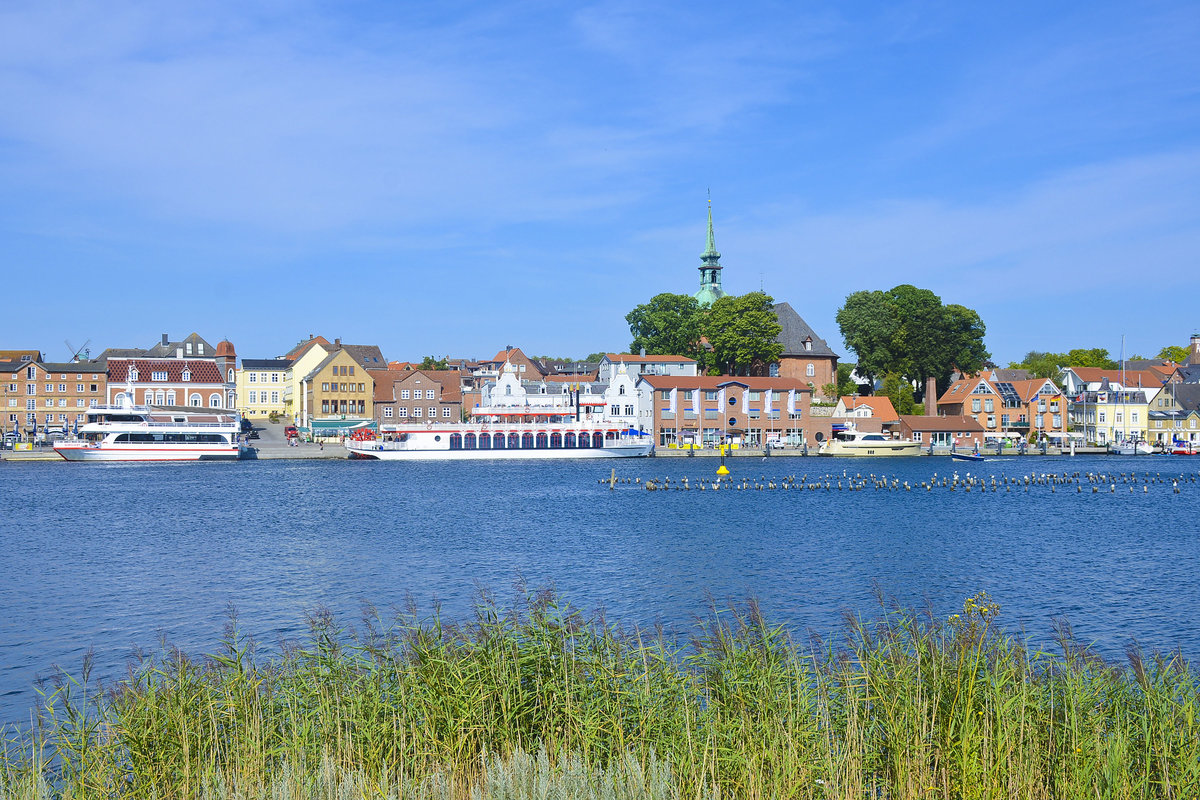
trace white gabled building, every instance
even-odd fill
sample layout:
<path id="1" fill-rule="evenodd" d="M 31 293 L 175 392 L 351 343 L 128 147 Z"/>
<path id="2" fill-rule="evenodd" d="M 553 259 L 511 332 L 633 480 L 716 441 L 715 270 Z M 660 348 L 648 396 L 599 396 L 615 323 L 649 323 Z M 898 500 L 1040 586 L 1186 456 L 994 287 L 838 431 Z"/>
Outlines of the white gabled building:
<path id="1" fill-rule="evenodd" d="M 597 381 L 605 385 L 611 381 L 618 367 L 623 364 L 635 381 L 639 375 L 696 376 L 698 367 L 696 360 L 682 356 L 668 355 L 639 355 L 610 353 L 603 356 L 599 363 Z"/>

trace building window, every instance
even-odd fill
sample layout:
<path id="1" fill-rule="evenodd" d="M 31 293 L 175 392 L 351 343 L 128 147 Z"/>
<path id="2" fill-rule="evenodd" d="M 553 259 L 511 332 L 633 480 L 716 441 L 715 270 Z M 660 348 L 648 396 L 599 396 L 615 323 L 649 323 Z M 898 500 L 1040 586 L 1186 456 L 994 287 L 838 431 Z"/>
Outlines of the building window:
<path id="1" fill-rule="evenodd" d="M 442 416 L 445 418 L 451 418 L 451 409 L 448 405 L 447 407 L 443 407 L 442 412 Z M 1194 420 L 1193 422 L 1193 428 L 1194 426 Z"/>
<path id="2" fill-rule="evenodd" d="M 400 394 L 402 400 L 406 400 L 410 399 L 410 390 L 406 389 L 402 389 Z"/>
<path id="3" fill-rule="evenodd" d="M 279 400 L 279 391 L 271 391 L 271 398 L 270 402 L 273 404 L 278 404 Z"/>
<path id="4" fill-rule="evenodd" d="M 321 414 L 329 414 L 329 399 L 322 399 Z"/>
<path id="5" fill-rule="evenodd" d="M 168 390 L 166 394 L 166 405 L 174 406 L 176 402 L 176 393 L 172 390 Z"/>
<path id="6" fill-rule="evenodd" d="M 36 380 L 36 368 L 32 366 L 27 368 L 27 380 Z"/>
<path id="7" fill-rule="evenodd" d="M 390 407 L 384 407 L 382 413 L 383 418 L 389 419 L 393 417 L 393 408 L 389 406 Z"/>
<path id="8" fill-rule="evenodd" d="M 349 373 L 348 371 L 349 376 L 354 376 L 355 374 L 355 368 L 352 364 L 348 369 L 349 369 Z"/>
<path id="9" fill-rule="evenodd" d="M 425 399 L 435 399 L 435 389 L 427 389 L 425 393 Z"/>
<path id="10" fill-rule="evenodd" d="M 321 387 L 321 391 L 325 392 L 329 391 L 329 383 L 327 382 L 322 382 Z"/>
<path id="11" fill-rule="evenodd" d="M 633 416 L 635 412 L 634 411 L 634 407 L 631 405 L 625 405 L 625 416 Z"/>
<path id="12" fill-rule="evenodd" d="M 45 390 L 47 393 L 51 393 L 54 391 L 54 387 L 52 383 L 49 383 L 45 384 Z"/>
<path id="13" fill-rule="evenodd" d="M 422 407 L 417 406 L 412 409 L 412 417 L 423 417 L 423 411 Z"/>
<path id="14" fill-rule="evenodd" d="M 253 390 L 248 392 L 248 404 L 253 405 L 257 403 L 257 392 Z"/>
<path id="15" fill-rule="evenodd" d="M 190 406 L 195 407 L 202 407 L 202 400 L 201 395 L 197 393 L 193 393 L 189 398 L 189 402 Z"/>
<path id="16" fill-rule="evenodd" d="M 210 407 L 215 408 L 221 408 L 221 395 L 217 394 L 211 394 L 210 397 Z"/>
<path id="17" fill-rule="evenodd" d="M 979 413 L 981 410 L 981 400 L 975 397 L 972 401 L 972 413 Z"/>
<path id="18" fill-rule="evenodd" d="M 1139 416 L 1138 412 L 1134 411 L 1135 412 L 1131 412 L 1131 422 L 1135 424 L 1139 423 Z"/>
<path id="19" fill-rule="evenodd" d="M 717 400 L 717 391 L 705 391 L 704 400 Z"/>
<path id="20" fill-rule="evenodd" d="M 989 413 L 994 412 L 994 400 L 991 398 L 989 398 L 984 401 L 984 410 Z"/>
<path id="21" fill-rule="evenodd" d="M 361 393 L 365 391 L 365 385 L 362 383 L 358 383 L 357 386 L 357 390 Z"/>
<path id="22" fill-rule="evenodd" d="M 430 407 L 427 409 L 429 418 L 435 418 L 437 411 L 436 407 Z"/>
<path id="23" fill-rule="evenodd" d="M 809 363 L 806 367 L 806 377 L 815 377 L 815 364 Z"/>
<path id="24" fill-rule="evenodd" d="M 256 373 L 250 372 L 252 373 L 248 373 L 248 382 L 253 383 L 257 382 L 257 377 Z"/>
<path id="25" fill-rule="evenodd" d="M 138 369 L 134 368 L 129 370 L 129 379 L 132 381 L 138 381 L 139 377 Z"/>
<path id="26" fill-rule="evenodd" d="M 58 391 L 61 392 L 66 392 L 66 384 L 59 384 L 58 387 Z"/>
<path id="27" fill-rule="evenodd" d="M 397 409 L 397 416 L 403 418 L 409 415 L 408 411 L 409 411 L 407 407 L 402 407 Z"/>
<path id="28" fill-rule="evenodd" d="M 182 372 L 181 380 L 185 382 L 189 382 L 191 378 L 190 370 L 186 369 Z"/>

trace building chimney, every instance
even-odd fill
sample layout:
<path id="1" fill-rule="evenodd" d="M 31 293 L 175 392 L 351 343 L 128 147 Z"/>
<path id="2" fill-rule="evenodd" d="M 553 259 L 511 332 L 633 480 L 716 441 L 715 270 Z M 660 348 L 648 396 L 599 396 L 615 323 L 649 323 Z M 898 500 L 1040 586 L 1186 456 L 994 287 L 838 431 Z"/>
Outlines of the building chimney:
<path id="1" fill-rule="evenodd" d="M 162 333 L 161 338 L 161 343 L 163 347 L 167 346 L 169 343 L 169 338 L 167 333 Z"/>
<path id="2" fill-rule="evenodd" d="M 341 346 L 341 342 L 340 338 L 335 338 L 334 343 L 336 348 L 340 348 Z"/>
<path id="3" fill-rule="evenodd" d="M 183 357 L 183 352 L 184 352 L 182 347 L 180 347 L 176 349 L 176 357 L 180 359 L 184 358 Z"/>
<path id="4" fill-rule="evenodd" d="M 1200 364 L 1200 333 L 1194 333 L 1191 338 L 1190 351 L 1187 361 L 1187 365 L 1193 365 Z"/>
<path id="5" fill-rule="evenodd" d="M 925 412 L 926 416 L 937 416 L 937 401 L 936 390 L 937 392 L 936 378 L 932 377 L 928 377 L 926 382 L 924 402 L 925 400 Z"/>

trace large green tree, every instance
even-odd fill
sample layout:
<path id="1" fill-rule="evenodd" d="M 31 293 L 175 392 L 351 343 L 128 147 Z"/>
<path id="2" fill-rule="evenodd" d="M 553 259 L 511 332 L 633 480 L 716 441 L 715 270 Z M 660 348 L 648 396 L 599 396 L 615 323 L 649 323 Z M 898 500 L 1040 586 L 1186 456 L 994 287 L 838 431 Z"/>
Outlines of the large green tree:
<path id="1" fill-rule="evenodd" d="M 755 363 L 767 364 L 778 362 L 784 347 L 777 339 L 782 329 L 773 310 L 773 298 L 760 291 L 738 296 L 727 295 L 714 301 L 704 315 L 701 327 L 711 349 L 704 360 L 707 367 L 731 375 L 747 374 Z"/>
<path id="2" fill-rule="evenodd" d="M 636 354 L 644 348 L 647 354 L 664 355 L 680 355 L 699 359 L 702 350 L 700 345 L 702 316 L 702 310 L 697 300 L 689 295 L 663 293 L 655 296 L 647 303 L 636 306 L 626 317 L 633 339 L 629 351 Z"/>
<path id="3" fill-rule="evenodd" d="M 857 357 L 857 373 L 872 380 L 891 373 L 922 386 L 926 378 L 933 377 L 944 387 L 953 371 L 972 372 L 980 370 L 989 356 L 984 344 L 985 324 L 975 311 L 957 304 L 943 305 L 941 298 L 931 291 L 903 283 L 886 291 L 861 291 L 850 294 L 836 317 L 844 341 Z"/>
<path id="4" fill-rule="evenodd" d="M 859 385 L 853 380 L 852 375 L 855 369 L 855 364 L 840 361 L 837 365 L 837 382 L 823 385 L 820 390 L 825 397 L 836 398 L 858 394 L 860 390 Z"/>
<path id="5" fill-rule="evenodd" d="M 1184 363 L 1188 359 L 1190 352 L 1189 348 L 1185 346 L 1168 345 L 1158 352 L 1157 358 L 1161 360 L 1168 360 L 1177 363 Z"/>

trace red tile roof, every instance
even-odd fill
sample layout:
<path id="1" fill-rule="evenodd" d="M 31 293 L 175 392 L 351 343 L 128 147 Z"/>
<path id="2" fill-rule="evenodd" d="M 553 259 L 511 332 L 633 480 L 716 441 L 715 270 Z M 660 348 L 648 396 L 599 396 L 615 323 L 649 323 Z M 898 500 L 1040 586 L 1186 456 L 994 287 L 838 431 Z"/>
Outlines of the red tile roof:
<path id="1" fill-rule="evenodd" d="M 608 353 L 606 356 L 610 362 L 617 363 L 623 362 L 628 363 L 696 363 L 695 359 L 687 357 L 675 355 L 640 355 Z"/>
<path id="2" fill-rule="evenodd" d="M 639 379 L 646 382 L 654 389 L 668 389 L 675 388 L 687 390 L 693 389 L 716 390 L 727 384 L 742 384 L 753 390 L 761 390 L 768 389 L 786 391 L 793 389 L 805 392 L 812 392 L 811 388 L 797 379 L 765 377 L 721 376 L 688 376 L 648 375 L 642 374 Z"/>
<path id="3" fill-rule="evenodd" d="M 868 396 L 864 397 L 844 396 L 840 400 L 848 411 L 866 406 L 871 409 L 873 416 L 885 421 L 898 421 L 899 417 L 889 397 L 884 396 Z"/>
<path id="4" fill-rule="evenodd" d="M 134 365 L 138 373 L 137 383 L 151 382 L 153 372 L 167 371 L 167 382 L 183 382 L 182 372 L 186 369 L 191 372 L 189 382 L 197 384 L 225 384 L 225 379 L 215 362 L 206 360 L 195 360 L 172 358 L 160 359 L 108 359 L 108 383 L 120 383 L 126 381 L 130 364 Z"/>

